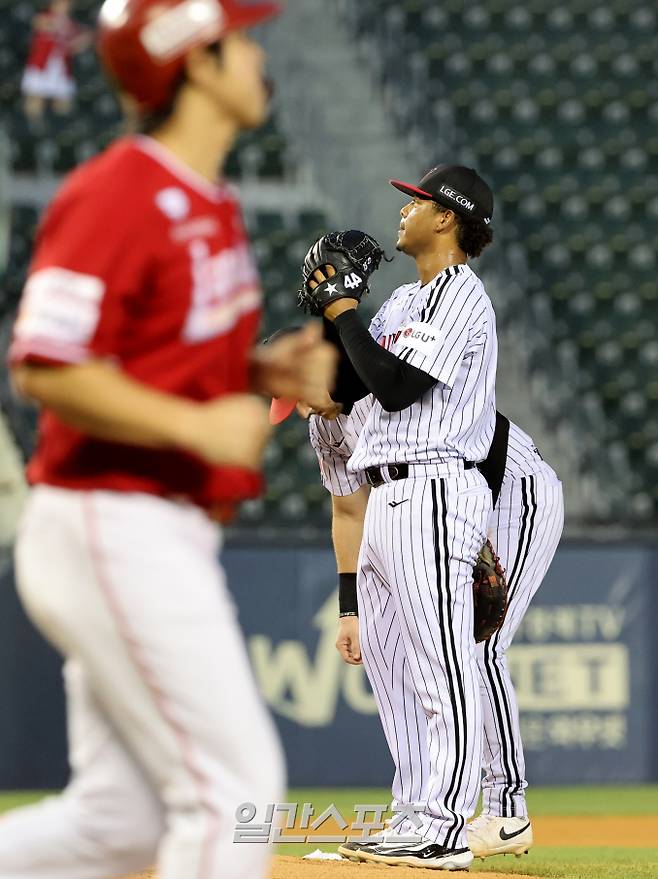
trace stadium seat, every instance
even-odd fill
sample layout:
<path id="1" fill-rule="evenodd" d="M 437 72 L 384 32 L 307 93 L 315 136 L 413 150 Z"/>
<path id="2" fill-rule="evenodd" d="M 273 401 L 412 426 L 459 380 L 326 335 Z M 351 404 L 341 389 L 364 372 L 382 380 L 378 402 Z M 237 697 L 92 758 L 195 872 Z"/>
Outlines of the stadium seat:
<path id="1" fill-rule="evenodd" d="M 648 421 L 657 422 L 658 380 L 655 348 L 650 344 L 658 319 L 658 286 L 655 281 L 658 258 L 658 177 L 650 172 L 658 156 L 658 90 L 655 31 L 658 9 L 651 2 L 547 4 L 542 0 L 514 3 L 485 0 L 471 4 L 448 0 L 440 4 L 408 1 L 383 16 L 378 33 L 382 81 L 403 100 L 411 80 L 420 91 L 413 105 L 434 107 L 433 112 L 413 115 L 405 120 L 431 142 L 440 118 L 457 125 L 455 140 L 492 184 L 504 216 L 494 230 L 505 251 L 521 256 L 527 266 L 526 293 L 532 303 L 545 301 L 545 318 L 535 322 L 545 328 L 547 350 L 559 350 L 574 392 L 573 404 L 578 406 L 582 387 L 587 387 L 593 409 L 599 403 L 605 407 L 610 442 L 638 466 L 648 466 L 633 450 L 647 444 Z M 658 517 L 658 492 L 646 492 L 641 476 L 629 509 L 645 520 L 649 503 L 654 518 Z M 348 15 L 357 39 L 362 39 L 373 10 L 364 2 L 351 5 Z M 530 356 L 536 370 L 546 369 L 545 357 L 540 348 Z M 548 405 L 548 418 L 560 417 L 554 397 Z M 624 418 L 636 421 L 632 440 L 628 438 Z M 652 468 L 658 466 L 658 452 L 652 451 Z"/>

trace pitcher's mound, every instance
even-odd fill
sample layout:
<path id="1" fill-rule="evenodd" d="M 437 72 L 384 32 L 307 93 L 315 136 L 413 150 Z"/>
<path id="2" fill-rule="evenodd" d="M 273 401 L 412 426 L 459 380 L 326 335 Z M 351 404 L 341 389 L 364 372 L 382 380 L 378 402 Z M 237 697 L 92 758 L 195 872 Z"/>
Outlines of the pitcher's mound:
<path id="1" fill-rule="evenodd" d="M 347 861 L 320 861 L 306 860 L 299 857 L 278 856 L 273 859 L 272 879 L 383 879 L 389 869 L 386 865 L 372 865 Z M 394 870 L 394 879 L 424 879 L 442 872 L 397 866 Z M 466 879 L 508 879 L 512 874 L 501 872 L 477 872 L 472 869 L 467 873 L 463 871 L 454 873 L 455 877 L 462 876 Z M 155 871 L 147 871 L 125 879 L 156 879 Z M 540 878 L 527 874 L 513 874 L 519 879 L 538 879 Z"/>
<path id="2" fill-rule="evenodd" d="M 347 861 L 321 861 L 307 860 L 297 857 L 278 856 L 274 859 L 271 879 L 383 879 L 391 869 L 385 865 L 358 863 Z M 443 875 L 464 876 L 464 879 L 509 879 L 511 874 L 502 872 L 478 872 L 472 868 L 469 872 L 461 871 L 452 873 L 400 866 L 394 868 L 394 879 L 424 879 L 439 874 Z M 523 879 L 539 879 L 525 873 Z"/>

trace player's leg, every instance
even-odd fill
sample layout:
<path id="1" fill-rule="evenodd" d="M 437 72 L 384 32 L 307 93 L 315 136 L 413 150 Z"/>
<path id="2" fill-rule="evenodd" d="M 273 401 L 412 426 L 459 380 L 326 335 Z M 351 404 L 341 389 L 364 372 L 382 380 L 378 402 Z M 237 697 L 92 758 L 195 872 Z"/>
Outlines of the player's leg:
<path id="1" fill-rule="evenodd" d="M 366 516 L 358 568 L 359 637 L 364 667 L 374 695 L 383 729 L 395 768 L 392 790 L 392 803 L 396 808 L 402 806 L 415 806 L 425 801 L 429 774 L 427 743 L 427 720 L 413 686 L 390 587 L 379 573 L 382 565 L 378 558 L 378 522 Z M 378 842 L 394 840 L 394 836 L 407 836 L 414 833 L 414 826 L 408 821 L 402 821 L 393 828 L 388 827 L 383 834 L 373 834 L 373 839 Z M 362 844 L 355 842 L 340 845 L 338 852 L 359 861 Z"/>
<path id="2" fill-rule="evenodd" d="M 479 473 L 469 472 L 456 478 L 433 480 L 407 480 L 374 490 L 372 497 L 376 505 L 382 551 L 386 556 L 386 578 L 393 586 L 392 593 L 413 684 L 428 720 L 428 755 L 430 771 L 425 812 L 421 815 L 424 840 L 450 852 L 463 852 L 464 861 L 454 866 L 468 866 L 469 861 L 464 824 L 474 809 L 480 787 L 481 717 L 473 632 L 472 565 L 483 540 L 491 509 L 490 493 Z M 405 501 L 390 508 L 390 501 Z"/>
<path id="3" fill-rule="evenodd" d="M 561 483 L 549 475 L 536 474 L 517 481 L 504 488 L 494 513 L 492 531 L 496 549 L 507 572 L 509 589 L 509 609 L 503 626 L 491 639 L 478 645 L 477 651 L 483 707 L 484 745 L 483 815 L 517 819 L 527 819 L 525 764 L 516 696 L 508 668 L 506 652 L 533 596 L 539 587 L 553 558 L 562 532 L 564 512 Z M 527 821 L 519 820 L 502 829 L 508 834 L 526 826 Z M 470 841 L 478 850 L 478 842 L 474 838 Z"/>
<path id="4" fill-rule="evenodd" d="M 104 493 L 76 494 L 40 489 L 42 521 L 38 533 L 49 527 L 48 540 L 68 547 L 69 568 L 61 564 L 54 583 L 25 558 L 22 593 L 34 619 L 57 646 L 80 657 L 108 714 L 150 778 L 166 809 L 166 829 L 159 851 L 160 879 L 232 877 L 250 879 L 265 875 L 269 853 L 267 845 L 234 845 L 235 810 L 243 802 L 255 802 L 262 814 L 265 804 L 283 796 L 282 758 L 271 720 L 260 702 L 235 617 L 235 611 L 216 561 L 217 533 L 200 511 L 147 496 Z"/>
<path id="5" fill-rule="evenodd" d="M 369 559 L 367 550 L 362 556 L 358 578 L 360 639 L 364 665 L 377 705 L 383 728 L 395 767 L 395 774 L 392 786 L 392 803 L 406 805 L 419 803 L 426 788 L 428 777 L 427 754 L 427 720 L 414 690 L 408 667 L 408 662 L 390 589 L 379 576 Z"/>
<path id="6" fill-rule="evenodd" d="M 162 806 L 148 780 L 113 728 L 100 705 L 80 664 L 70 659 L 65 667 L 69 749 L 72 778 L 64 793 L 10 813 L 0 819 L 0 875 L 5 879 L 104 879 L 109 876 L 126 875 L 147 868 L 155 863 L 158 844 L 164 828 Z"/>

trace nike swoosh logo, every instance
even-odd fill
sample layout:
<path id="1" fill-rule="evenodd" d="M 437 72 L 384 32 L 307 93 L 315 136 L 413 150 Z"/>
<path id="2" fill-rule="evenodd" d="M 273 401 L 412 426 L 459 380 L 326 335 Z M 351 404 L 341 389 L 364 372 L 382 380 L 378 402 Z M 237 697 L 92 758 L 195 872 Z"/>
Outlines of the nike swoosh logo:
<path id="1" fill-rule="evenodd" d="M 504 828 L 500 828 L 499 835 L 501 840 L 506 841 L 511 839 L 521 834 L 525 831 L 530 827 L 530 821 L 525 826 L 518 830 L 514 832 L 510 833 L 505 832 Z"/>
<path id="2" fill-rule="evenodd" d="M 403 499 L 405 500 L 398 501 L 394 501 L 389 503 L 389 507 L 393 508 L 409 500 L 410 499 Z"/>

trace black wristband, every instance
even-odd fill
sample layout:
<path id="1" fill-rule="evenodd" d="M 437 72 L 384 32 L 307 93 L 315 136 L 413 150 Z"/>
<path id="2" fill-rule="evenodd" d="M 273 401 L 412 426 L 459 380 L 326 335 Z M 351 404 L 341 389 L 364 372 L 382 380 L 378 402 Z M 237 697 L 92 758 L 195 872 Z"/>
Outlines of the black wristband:
<path id="1" fill-rule="evenodd" d="M 358 611 L 356 581 L 356 573 L 339 573 L 339 616 L 358 616 Z"/>

